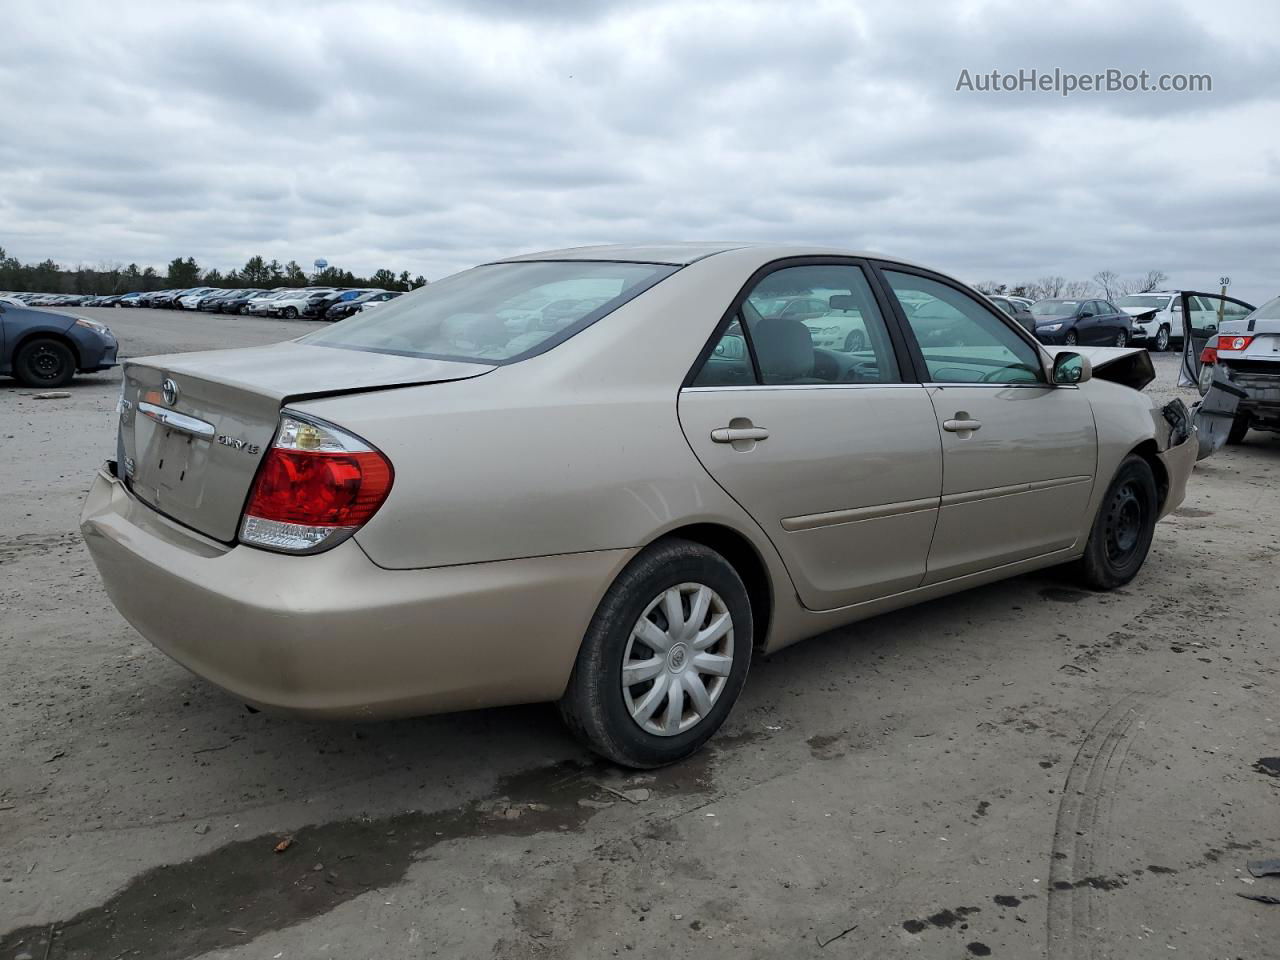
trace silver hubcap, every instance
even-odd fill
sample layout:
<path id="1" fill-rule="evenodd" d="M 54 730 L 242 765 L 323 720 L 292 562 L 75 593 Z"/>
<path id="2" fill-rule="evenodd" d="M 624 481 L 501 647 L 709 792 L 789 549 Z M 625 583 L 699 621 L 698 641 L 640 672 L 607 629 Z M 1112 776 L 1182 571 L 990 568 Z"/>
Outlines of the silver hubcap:
<path id="1" fill-rule="evenodd" d="M 725 688 L 733 663 L 733 621 L 722 598 L 713 589 L 698 583 L 685 583 L 669 588 L 652 600 L 634 626 L 623 657 L 622 684 L 624 701 L 633 719 L 648 733 L 669 737 L 689 730 L 707 716 Z"/>

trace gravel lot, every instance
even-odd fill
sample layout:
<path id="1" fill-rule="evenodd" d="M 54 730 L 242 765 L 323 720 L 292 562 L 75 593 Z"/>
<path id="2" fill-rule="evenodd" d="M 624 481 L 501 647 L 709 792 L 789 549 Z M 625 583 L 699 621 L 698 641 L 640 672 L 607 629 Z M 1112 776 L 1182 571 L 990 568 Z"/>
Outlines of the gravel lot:
<path id="1" fill-rule="evenodd" d="M 361 726 L 315 723 L 248 711 L 155 652 L 111 608 L 76 531 L 80 502 L 98 463 L 112 452 L 118 372 L 77 378 L 66 400 L 40 401 L 8 380 L 0 385 L 0 947 L 0 957 L 301 958 L 700 956 L 933 958 L 1280 957 L 1280 909 L 1239 898 L 1236 893 L 1280 894 L 1280 877 L 1249 878 L 1246 859 L 1280 855 L 1280 759 L 1278 712 L 1280 437 L 1259 434 L 1197 466 L 1184 507 L 1159 527 L 1151 557 L 1137 581 L 1115 594 L 1087 594 L 1053 571 L 997 584 L 835 632 L 756 663 L 739 706 L 707 752 L 680 767 L 636 777 L 593 762 L 563 732 L 552 708 L 533 706 Z M 89 311 L 117 329 L 125 356 L 263 343 L 295 336 L 316 324 L 145 311 Z M 1158 356 L 1162 394 L 1173 394 L 1176 359 Z"/>

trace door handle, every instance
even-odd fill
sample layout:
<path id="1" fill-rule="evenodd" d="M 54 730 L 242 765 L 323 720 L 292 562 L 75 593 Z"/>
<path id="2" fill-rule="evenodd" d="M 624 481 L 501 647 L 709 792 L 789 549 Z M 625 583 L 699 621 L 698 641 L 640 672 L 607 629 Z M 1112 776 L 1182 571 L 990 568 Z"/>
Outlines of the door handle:
<path id="1" fill-rule="evenodd" d="M 736 441 L 760 441 L 765 439 L 770 435 L 766 428 L 754 427 L 726 427 L 711 430 L 711 439 L 718 443 L 732 443 Z"/>
<path id="2" fill-rule="evenodd" d="M 982 427 L 981 421 L 973 419 L 949 419 L 943 422 L 943 429 L 949 432 L 958 433 L 970 433 L 976 431 Z"/>

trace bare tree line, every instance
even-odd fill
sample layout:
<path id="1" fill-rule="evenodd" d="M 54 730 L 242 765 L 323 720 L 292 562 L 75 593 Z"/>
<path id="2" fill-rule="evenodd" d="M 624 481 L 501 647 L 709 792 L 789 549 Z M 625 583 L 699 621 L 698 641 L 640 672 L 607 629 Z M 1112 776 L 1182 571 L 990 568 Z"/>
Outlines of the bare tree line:
<path id="1" fill-rule="evenodd" d="M 1099 270 L 1090 280 L 1068 280 L 1060 275 L 1047 275 L 1036 280 L 1010 284 L 988 281 L 975 284 L 976 289 L 987 295 L 1008 295 L 1026 297 L 1034 300 L 1058 298 L 1078 298 L 1090 296 L 1097 296 L 1112 300 L 1131 294 L 1147 292 L 1163 288 L 1169 277 L 1161 270 L 1150 270 L 1141 278 L 1124 278 L 1111 269 Z"/>

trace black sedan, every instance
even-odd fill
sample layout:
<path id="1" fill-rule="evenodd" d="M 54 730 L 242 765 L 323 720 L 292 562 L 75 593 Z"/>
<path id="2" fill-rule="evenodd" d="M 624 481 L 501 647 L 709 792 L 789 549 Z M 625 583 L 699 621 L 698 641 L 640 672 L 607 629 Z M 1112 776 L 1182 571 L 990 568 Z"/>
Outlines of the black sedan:
<path id="1" fill-rule="evenodd" d="M 1028 331 L 1034 333 L 1035 321 L 1029 308 L 1022 302 L 1018 300 L 1013 300 L 1000 295 L 992 295 L 987 298 L 994 303 L 1004 312 L 1014 319 Z"/>
<path id="2" fill-rule="evenodd" d="M 363 294 L 358 297 L 335 303 L 328 307 L 323 316 L 325 320 L 334 321 L 344 319 L 360 311 L 366 304 L 383 302 L 401 295 L 397 292 L 377 291 Z"/>
<path id="3" fill-rule="evenodd" d="M 1041 343 L 1063 345 L 1095 345 L 1125 347 L 1130 340 L 1132 330 L 1131 317 L 1109 301 L 1101 299 L 1062 299 L 1038 300 L 1030 309 L 1035 322 L 1034 334 Z"/>
<path id="4" fill-rule="evenodd" d="M 310 297 L 301 311 L 302 317 L 315 318 L 324 318 L 330 308 L 336 304 L 354 300 L 370 292 L 367 288 L 346 290 L 329 291 Z"/>
<path id="5" fill-rule="evenodd" d="M 259 289 L 239 289 L 227 291 L 220 291 L 211 294 L 201 299 L 197 307 L 198 311 L 224 313 L 239 313 L 242 306 L 247 303 L 249 298 L 260 294 L 265 291 Z"/>
<path id="6" fill-rule="evenodd" d="M 61 387 L 70 382 L 76 372 L 93 372 L 107 369 L 117 364 L 118 343 L 108 327 L 95 321 L 52 311 L 25 308 L 0 304 L 0 375 L 10 375 L 26 386 L 40 388 Z"/>
<path id="7" fill-rule="evenodd" d="M 170 299 L 177 291 L 170 289 L 153 291 L 144 293 L 139 297 L 137 305 L 141 307 L 153 308 L 159 306 L 159 301 Z"/>

